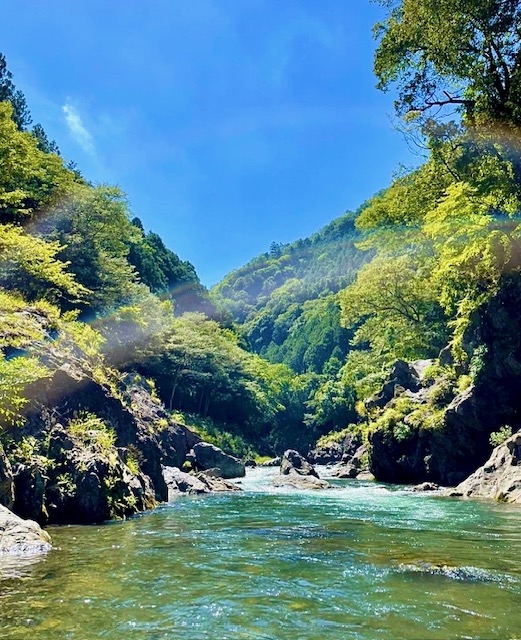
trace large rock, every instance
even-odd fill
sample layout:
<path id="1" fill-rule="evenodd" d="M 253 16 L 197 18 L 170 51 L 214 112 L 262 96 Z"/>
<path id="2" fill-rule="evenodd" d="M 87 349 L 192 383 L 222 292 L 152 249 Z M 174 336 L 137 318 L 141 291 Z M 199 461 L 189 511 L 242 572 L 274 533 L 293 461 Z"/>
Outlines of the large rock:
<path id="1" fill-rule="evenodd" d="M 126 374 L 118 384 L 102 384 L 94 380 L 79 351 L 67 359 L 52 347 L 47 355 L 45 363 L 53 373 L 50 377 L 39 381 L 28 388 L 27 395 L 30 400 L 25 410 L 26 425 L 12 433 L 15 440 L 32 437 L 40 446 L 29 459 L 16 458 L 16 446 L 10 452 L 14 473 L 15 500 L 13 508 L 19 515 L 45 523 L 99 522 L 111 517 L 125 517 L 167 499 L 168 489 L 163 476 L 162 465 L 182 466 L 189 451 L 202 439 L 187 427 L 173 421 L 159 401 L 152 397 L 146 382 L 137 374 Z M 66 433 L 68 422 L 85 414 L 97 416 L 115 434 L 116 442 L 109 455 L 88 448 Z M 134 471 L 138 462 L 139 472 Z"/>
<path id="2" fill-rule="evenodd" d="M 333 471 L 333 476 L 340 478 L 356 478 L 361 473 L 369 470 L 367 462 L 367 448 L 365 445 L 361 445 L 355 450 L 354 454 L 335 467 Z"/>
<path id="3" fill-rule="evenodd" d="M 132 471 L 125 462 L 126 450 L 110 445 L 103 445 L 96 442 L 86 443 L 57 426 L 51 432 L 49 453 L 52 457 L 52 463 L 49 467 L 45 490 L 46 510 L 50 523 L 94 523 L 116 518 L 123 518 L 156 505 L 149 478 L 141 472 Z"/>
<path id="4" fill-rule="evenodd" d="M 489 460 L 455 488 L 448 491 L 447 495 L 456 497 L 479 498 L 487 498 L 512 503 L 521 503 L 521 433 L 516 433 L 504 443 L 494 449 Z"/>
<path id="5" fill-rule="evenodd" d="M 406 390 L 414 393 L 418 391 L 421 386 L 420 373 L 415 367 L 401 360 L 397 360 L 393 365 L 390 372 L 388 381 L 383 386 L 380 392 L 368 399 L 365 403 L 368 409 L 379 408 L 383 407 L 394 398 L 397 394 Z"/>
<path id="6" fill-rule="evenodd" d="M 200 442 L 193 446 L 191 455 L 186 457 L 197 470 L 203 471 L 211 469 L 217 469 L 220 476 L 226 479 L 245 476 L 245 465 L 238 459 L 224 452 L 216 446 L 204 442 Z"/>
<path id="7" fill-rule="evenodd" d="M 327 489 L 331 486 L 328 482 L 313 475 L 301 475 L 293 471 L 288 474 L 278 476 L 273 479 L 273 485 L 276 487 L 288 487 L 301 490 L 305 490 L 309 489 L 316 490 Z"/>
<path id="8" fill-rule="evenodd" d="M 289 487 L 297 489 L 326 489 L 330 487 L 328 482 L 319 478 L 317 473 L 313 466 L 295 450 L 288 449 L 283 455 L 280 468 L 280 475 L 273 479 L 273 485 L 277 487 Z"/>
<path id="9" fill-rule="evenodd" d="M 291 472 L 301 476 L 314 476 L 318 478 L 318 474 L 312 465 L 302 456 L 295 450 L 289 449 L 284 452 L 280 467 L 280 475 L 289 475 Z"/>
<path id="10" fill-rule="evenodd" d="M 13 474 L 10 462 L 5 454 L 4 450 L 0 443 L 0 504 L 5 506 L 8 508 L 12 508 L 14 500 Z"/>
<path id="11" fill-rule="evenodd" d="M 164 467 L 163 470 L 165 481 L 168 487 L 168 497 L 169 501 L 183 494 L 187 494 L 191 495 L 217 492 L 240 491 L 240 487 L 219 477 L 214 477 L 202 472 L 195 475 L 186 473 L 174 467 Z"/>
<path id="12" fill-rule="evenodd" d="M 314 449 L 308 454 L 308 460 L 313 464 L 332 464 L 345 462 L 353 456 L 358 448 L 362 445 L 362 439 L 359 434 L 347 433 L 342 439 L 336 442 L 330 442 Z"/>
<path id="13" fill-rule="evenodd" d="M 5 507 L 0 505 L 0 555 L 7 554 L 27 555 L 45 552 L 51 549 L 51 540 L 47 532 L 43 531 L 36 522 L 29 520 L 24 520 L 14 514 Z"/>

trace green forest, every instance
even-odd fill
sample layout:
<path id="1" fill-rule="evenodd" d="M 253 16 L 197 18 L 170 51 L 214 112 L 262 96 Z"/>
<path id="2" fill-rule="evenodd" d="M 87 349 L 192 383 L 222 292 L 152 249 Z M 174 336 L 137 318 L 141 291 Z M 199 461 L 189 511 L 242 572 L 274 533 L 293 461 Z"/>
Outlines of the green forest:
<path id="1" fill-rule="evenodd" d="M 0 448 L 16 476 L 28 475 L 47 497 L 26 514 L 45 522 L 55 505 L 74 499 L 79 489 L 56 453 L 54 431 L 106 456 L 105 482 L 111 517 L 120 517 L 151 505 L 116 493 L 121 473 L 153 475 L 143 443 L 128 435 L 116 413 L 138 411 L 135 389 L 143 389 L 164 412 L 148 420 L 150 433 L 159 438 L 167 422 L 188 425 L 205 440 L 242 459 L 279 456 L 288 447 L 307 453 L 318 442 L 333 442 L 352 433 L 366 443 L 369 468 L 379 481 L 458 483 L 487 459 L 493 447 L 521 426 L 521 85 L 521 2 L 501 0 L 399 0 L 383 2 L 388 16 L 374 28 L 377 47 L 373 68 L 380 90 L 397 90 L 396 111 L 407 133 L 421 147 L 425 160 L 417 169 L 403 173 L 355 211 L 338 218 L 309 238 L 277 244 L 206 291 L 193 265 L 179 258 L 154 231 L 146 232 L 120 188 L 88 182 L 74 163 L 67 163 L 39 124 L 34 125 L 23 94 L 16 87 L 3 55 L 0 64 Z M 399 363 L 426 362 L 421 379 L 409 387 L 398 376 Z M 23 514 L 22 496 L 14 503 Z"/>

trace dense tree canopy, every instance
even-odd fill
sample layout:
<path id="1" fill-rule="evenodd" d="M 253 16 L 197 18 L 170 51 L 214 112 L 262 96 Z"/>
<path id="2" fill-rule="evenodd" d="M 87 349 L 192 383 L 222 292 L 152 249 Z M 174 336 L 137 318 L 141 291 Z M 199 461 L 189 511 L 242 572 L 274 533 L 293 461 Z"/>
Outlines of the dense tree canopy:
<path id="1" fill-rule="evenodd" d="M 398 82 L 400 93 L 397 105 L 400 112 L 417 111 L 422 112 L 436 110 L 446 106 L 457 106 L 463 111 L 468 125 L 475 120 L 521 125 L 521 1 L 513 0 L 385 0 L 381 2 L 390 10 L 387 19 L 374 27 L 379 44 L 375 60 L 375 71 L 381 88 L 386 88 L 393 82 Z"/>

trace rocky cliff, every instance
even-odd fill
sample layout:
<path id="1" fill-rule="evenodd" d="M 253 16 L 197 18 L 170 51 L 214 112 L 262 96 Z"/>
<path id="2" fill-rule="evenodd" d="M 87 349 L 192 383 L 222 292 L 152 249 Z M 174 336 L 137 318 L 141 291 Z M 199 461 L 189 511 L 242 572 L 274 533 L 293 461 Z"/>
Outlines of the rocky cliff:
<path id="1" fill-rule="evenodd" d="M 504 502 L 515 503 L 521 503 L 521 433 L 516 433 L 502 444 L 494 449 L 488 461 L 474 472 L 471 476 L 454 488 L 448 491 L 447 495 L 455 497 L 480 498 L 492 499 Z"/>

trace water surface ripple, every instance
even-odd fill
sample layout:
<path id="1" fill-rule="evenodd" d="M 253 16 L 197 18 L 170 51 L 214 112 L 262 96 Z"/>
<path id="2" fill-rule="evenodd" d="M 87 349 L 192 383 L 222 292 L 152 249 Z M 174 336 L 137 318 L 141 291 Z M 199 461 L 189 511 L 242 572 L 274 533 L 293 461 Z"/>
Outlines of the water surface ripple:
<path id="1" fill-rule="evenodd" d="M 270 488 L 270 476 L 274 470 L 251 470 L 243 481 L 244 493 L 184 498 L 130 520 L 101 526 L 52 528 L 51 534 L 57 547 L 42 560 L 29 559 L 22 563 L 0 558 L 0 639 L 89 640 L 94 638 L 136 640 L 183 639 L 341 640 L 498 639 L 521 638 L 521 508 L 484 502 L 457 501 L 373 483 L 337 481 L 334 489 L 321 493 Z"/>

